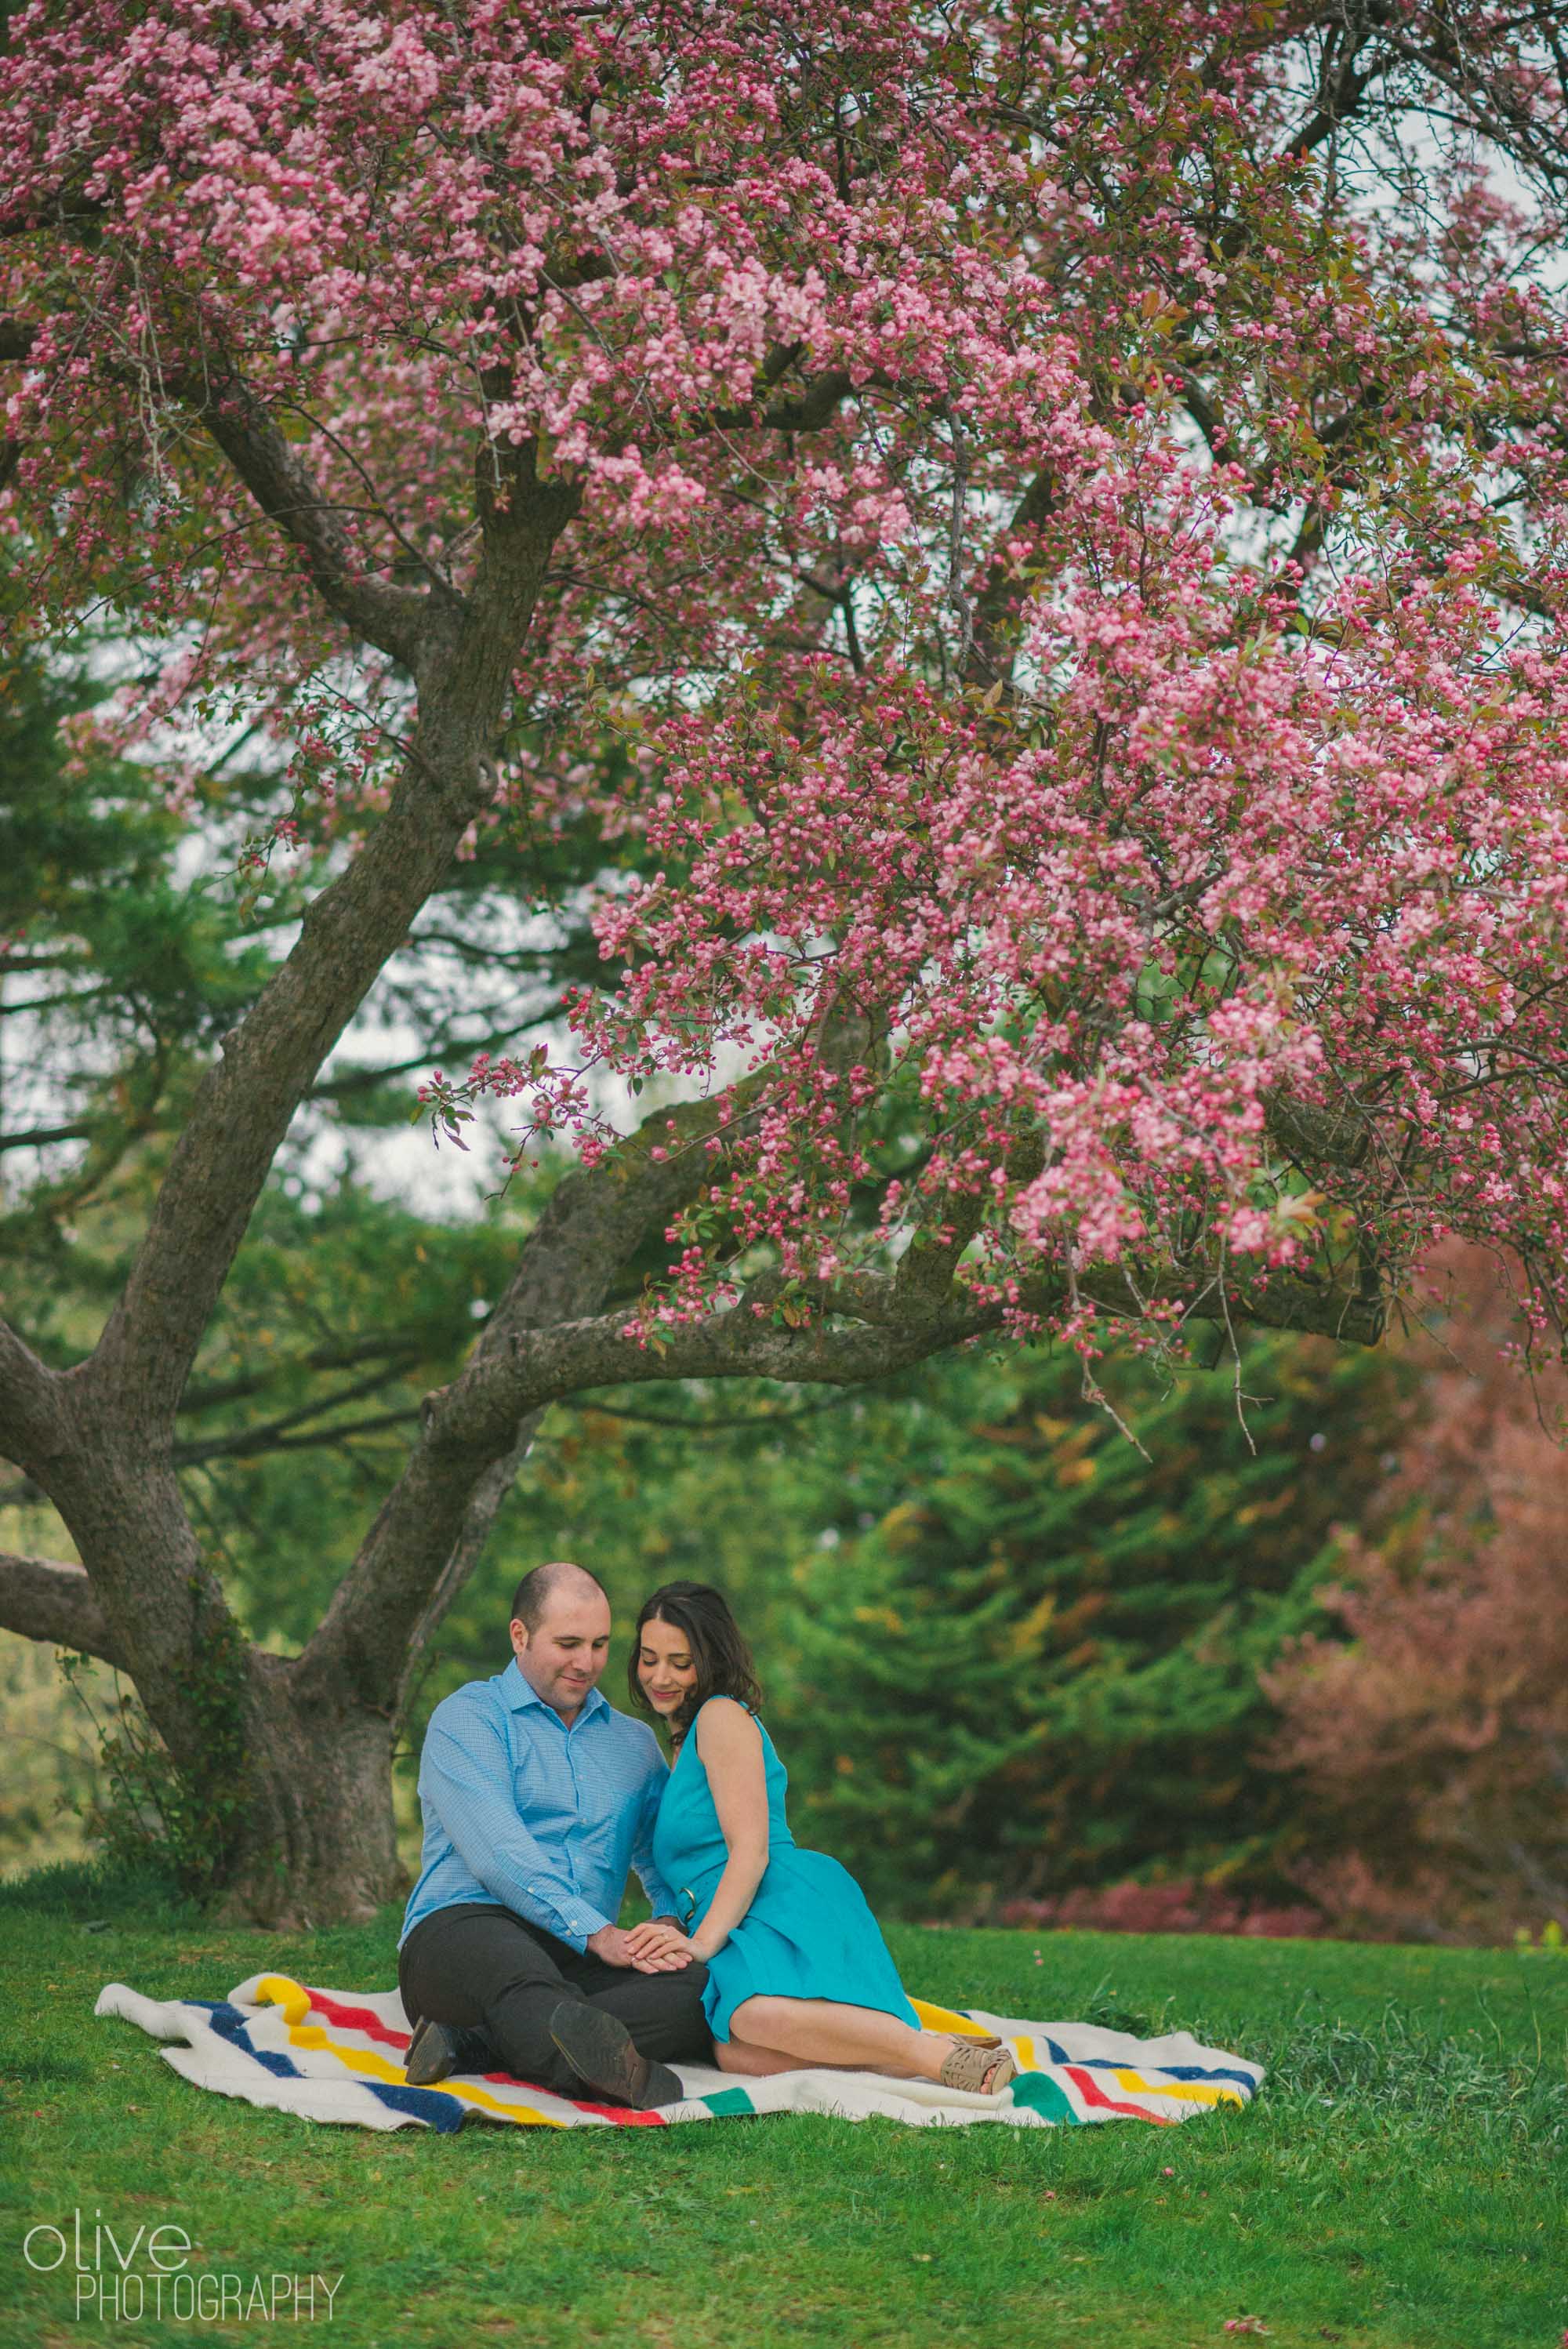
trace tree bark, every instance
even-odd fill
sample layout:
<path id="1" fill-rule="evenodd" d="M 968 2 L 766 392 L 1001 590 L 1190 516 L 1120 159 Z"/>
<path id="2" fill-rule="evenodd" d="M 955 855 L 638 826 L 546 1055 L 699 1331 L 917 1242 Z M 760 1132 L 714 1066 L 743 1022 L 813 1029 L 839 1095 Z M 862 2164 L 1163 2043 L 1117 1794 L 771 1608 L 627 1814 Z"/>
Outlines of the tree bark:
<path id="1" fill-rule="evenodd" d="M 281 1928 L 307 1928 L 337 1920 L 365 1921 L 407 1889 L 408 1878 L 398 1855 L 392 1797 L 391 1755 L 396 1725 L 388 1714 L 356 1702 L 346 1692 L 302 1687 L 296 1663 L 252 1650 L 246 1659 L 248 1682 L 235 1841 L 225 1868 L 222 1913 Z"/>
<path id="2" fill-rule="evenodd" d="M 127 1660 L 107 1624 L 86 1570 L 77 1564 L 0 1552 L 0 1628 L 70 1651 L 88 1653 L 119 1668 Z"/>

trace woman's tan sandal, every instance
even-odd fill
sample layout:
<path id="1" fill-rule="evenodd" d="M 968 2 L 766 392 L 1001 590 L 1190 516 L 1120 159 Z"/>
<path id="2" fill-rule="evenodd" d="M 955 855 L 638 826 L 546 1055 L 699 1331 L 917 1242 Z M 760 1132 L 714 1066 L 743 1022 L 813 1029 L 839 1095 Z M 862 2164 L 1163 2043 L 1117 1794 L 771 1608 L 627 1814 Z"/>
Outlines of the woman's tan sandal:
<path id="1" fill-rule="evenodd" d="M 940 2085 L 968 2093 L 1000 2095 L 1016 2075 L 1016 2066 L 1011 2053 L 996 2040 L 965 2040 L 957 2042 L 943 2063 L 939 2075 Z"/>

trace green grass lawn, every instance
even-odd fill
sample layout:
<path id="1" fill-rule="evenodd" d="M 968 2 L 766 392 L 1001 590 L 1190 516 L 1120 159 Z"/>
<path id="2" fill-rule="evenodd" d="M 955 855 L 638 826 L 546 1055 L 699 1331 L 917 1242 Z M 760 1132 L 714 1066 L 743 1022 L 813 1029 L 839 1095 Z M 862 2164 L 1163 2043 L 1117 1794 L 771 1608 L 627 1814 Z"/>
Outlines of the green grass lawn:
<path id="1" fill-rule="evenodd" d="M 230 1930 L 82 1886 L 67 1873 L 54 1889 L 0 1887 L 6 2250 L 0 2339 L 18 2349 L 81 2340 L 67 2273 L 30 2273 L 19 2254 L 28 2227 L 84 2218 L 183 2226 L 212 2270 L 340 2275 L 330 2336 L 356 2348 L 492 2340 L 546 2345 L 620 2341 L 657 2349 L 793 2349 L 1109 2342 L 1173 2348 L 1223 2342 L 1226 2318 L 1257 2317 L 1281 2349 L 1338 2340 L 1348 2349 L 1558 2349 L 1568 2318 L 1563 2200 L 1568 2174 L 1568 1957 L 1319 1943 L 892 1929 L 894 1953 L 917 1994 L 1036 2018 L 1088 2018 L 1143 2033 L 1180 2026 L 1270 2066 L 1257 2104 L 1163 2130 L 1130 2121 L 1079 2129 L 930 2131 L 789 2116 L 652 2131 L 371 2133 L 314 2125 L 209 2096 L 183 2083 L 135 2028 L 91 2016 L 98 1987 L 115 1978 L 153 1996 L 218 1996 L 263 1967 L 337 1987 L 390 1986 L 397 1920 L 295 1938 Z M 178 2342 L 256 2339 L 256 2323 L 127 2325 L 120 2338 Z"/>

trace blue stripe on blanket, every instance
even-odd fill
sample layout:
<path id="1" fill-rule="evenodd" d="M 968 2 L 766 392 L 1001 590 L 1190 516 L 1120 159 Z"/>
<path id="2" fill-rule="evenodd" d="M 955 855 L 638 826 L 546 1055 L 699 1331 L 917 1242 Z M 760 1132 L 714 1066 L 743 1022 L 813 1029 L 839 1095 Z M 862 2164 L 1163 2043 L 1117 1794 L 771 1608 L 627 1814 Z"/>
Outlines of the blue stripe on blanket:
<path id="1" fill-rule="evenodd" d="M 1135 2067 L 1147 2072 L 1157 2072 L 1163 2077 L 1187 2082 L 1216 2080 L 1234 2082 L 1252 2095 L 1255 2094 L 1258 2083 L 1256 2074 L 1221 2067 L 1210 2068 L 1190 2065 L 1156 2064 L 1144 2058 Z M 1072 2064 L 1080 2068 L 1101 2068 L 1114 2071 L 1127 2068 L 1134 2060 L 1127 2057 L 1103 2057 L 1070 2056 L 1055 2042 L 1047 2038 L 1046 2042 L 1052 2063 L 1059 2064 Z"/>
<path id="2" fill-rule="evenodd" d="M 183 2002 L 202 2007 L 209 2013 L 212 2027 L 217 2033 L 276 2077 L 301 2079 L 307 2077 L 289 2057 L 280 2053 L 259 2049 L 251 2043 L 242 2013 L 228 2002 L 191 2001 Z"/>
<path id="3" fill-rule="evenodd" d="M 392 2109 L 417 2116 L 440 2134 L 460 2131 L 468 2116 L 457 2098 L 429 2090 L 360 2081 L 360 2085 Z"/>
<path id="4" fill-rule="evenodd" d="M 460 2131 L 467 2115 L 455 2098 L 429 2090 L 384 2084 L 358 2077 L 352 2083 L 392 2109 L 419 2119 L 440 2134 Z M 259 2049 L 251 2042 L 244 2013 L 231 2002 L 192 1999 L 181 2002 L 205 2010 L 216 2033 L 276 2077 L 304 2079 L 308 2077 L 292 2059 L 280 2052 Z"/>

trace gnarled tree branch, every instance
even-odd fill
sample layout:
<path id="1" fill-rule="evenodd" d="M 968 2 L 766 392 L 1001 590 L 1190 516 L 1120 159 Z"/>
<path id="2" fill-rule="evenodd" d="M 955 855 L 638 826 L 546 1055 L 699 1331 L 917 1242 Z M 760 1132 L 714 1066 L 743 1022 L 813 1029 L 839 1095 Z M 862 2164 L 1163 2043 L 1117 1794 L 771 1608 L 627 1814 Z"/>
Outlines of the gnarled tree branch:
<path id="1" fill-rule="evenodd" d="M 0 1319 L 0 1454 L 36 1476 L 46 1462 L 64 1449 L 70 1438 L 60 1375 L 49 1370 L 10 1325 Z"/>
<path id="2" fill-rule="evenodd" d="M 1375 51 L 1368 57 L 1369 24 L 1354 25 L 1353 11 L 1336 12 L 1313 113 L 1282 150 L 1282 158 L 1302 159 L 1336 135 L 1358 109 L 1368 89 L 1390 67 L 1394 60 L 1387 52 Z"/>
<path id="3" fill-rule="evenodd" d="M 987 688 L 999 681 L 1005 693 L 1009 690 L 1018 648 L 1019 621 L 1026 590 L 1012 577 L 1009 561 L 1001 554 L 995 555 L 973 598 L 971 638 L 964 682 Z M 1017 504 L 1008 534 L 1041 527 L 1050 515 L 1057 490 L 1050 468 L 1045 467 L 1032 478 Z"/>
<path id="4" fill-rule="evenodd" d="M 206 429 L 268 519 L 304 554 L 313 582 L 327 608 L 359 637 L 377 647 L 418 677 L 431 650 L 439 644 L 460 603 L 455 592 L 437 580 L 428 591 L 401 587 L 370 577 L 359 566 L 335 505 L 313 478 L 304 459 L 235 371 L 191 404 Z"/>
<path id="5" fill-rule="evenodd" d="M 1005 1307 L 977 1299 L 952 1281 L 960 1249 L 956 1228 L 932 1246 L 929 1282 L 895 1275 L 854 1275 L 824 1288 L 810 1322 L 791 1324 L 773 1312 L 784 1285 L 777 1274 L 756 1280 L 737 1305 L 644 1340 L 624 1311 L 571 1316 L 571 1296 L 604 1292 L 613 1268 L 665 1216 L 679 1195 L 678 1159 L 637 1177 L 624 1165 L 563 1184 L 551 1233 L 542 1224 L 526 1250 L 506 1311 L 497 1315 L 467 1371 L 425 1402 L 423 1434 L 300 1665 L 302 1674 L 330 1680 L 347 1671 L 364 1702 L 396 1706 L 405 1685 L 399 1677 L 411 1621 L 448 1602 L 474 1547 L 469 1510 L 488 1526 L 519 1463 L 526 1434 L 550 1403 L 601 1386 L 736 1378 L 848 1386 L 885 1376 L 1003 1325 Z M 1113 1266 L 1088 1269 L 1077 1278 L 1079 1296 L 1109 1313 L 1144 1319 L 1150 1288 L 1202 1319 L 1232 1318 L 1372 1344 L 1382 1331 L 1383 1300 L 1336 1278 L 1276 1272 L 1220 1289 L 1220 1269 L 1202 1265 L 1149 1286 Z M 1056 1276 L 1022 1298 L 1026 1309 L 1050 1314 L 1067 1300 L 1067 1282 Z M 674 1163 L 678 1174 L 667 1188 L 651 1178 Z"/>
<path id="6" fill-rule="evenodd" d="M 433 1501 L 431 1422 L 428 1403 L 420 1439 L 301 1660 L 304 1671 L 331 1679 L 346 1671 L 367 1702 L 394 1706 L 406 1685 L 407 1643 L 424 1644 L 467 1571 L 527 1449 L 538 1412 L 525 1388 L 519 1388 L 516 1409 L 501 1408 L 458 1472 L 444 1463 L 437 1477 L 441 1499 Z M 594 1169 L 580 1171 L 559 1185 L 521 1251 L 513 1278 L 480 1340 L 467 1376 L 516 1360 L 517 1350 L 599 1308 L 623 1270 L 700 1190 L 710 1174 L 715 1152 L 744 1132 L 765 1079 L 755 1075 L 713 1100 L 655 1115 Z"/>
<path id="7" fill-rule="evenodd" d="M 77 1565 L 25 1555 L 0 1553 L 0 1627 L 26 1638 L 91 1655 L 122 1668 L 128 1660 L 104 1618 L 85 1569 Z"/>
<path id="8" fill-rule="evenodd" d="M 853 1384 L 884 1375 L 1003 1325 L 1006 1309 L 999 1302 L 975 1300 L 955 1288 L 943 1311 L 902 1315 L 896 1276 L 866 1275 L 824 1288 L 824 1318 L 795 1326 L 774 1319 L 770 1308 L 778 1279 L 757 1282 L 734 1305 L 648 1340 L 614 1313 L 517 1333 L 505 1351 L 491 1351 L 428 1401 L 424 1452 L 434 1464 L 458 1465 L 492 1456 L 521 1413 L 593 1387 L 692 1379 L 748 1378 L 795 1383 Z M 1332 1281 L 1275 1272 L 1226 1291 L 1232 1317 L 1374 1343 L 1382 1325 L 1381 1302 Z M 1077 1278 L 1078 1293 L 1108 1312 L 1146 1319 L 1147 1292 L 1115 1267 L 1087 1269 Z M 1221 1313 L 1217 1269 L 1202 1267 L 1161 1284 L 1157 1294 L 1203 1319 Z M 1055 1277 L 1022 1292 L 1026 1310 L 1059 1310 L 1068 1294 L 1065 1279 Z"/>
<path id="9" fill-rule="evenodd" d="M 296 945 L 222 1047 L 202 1082 L 174 1152 L 127 1287 L 82 1377 L 92 1390 L 119 1396 L 145 1423 L 165 1422 L 176 1406 L 199 1341 L 288 1123 L 347 1024 L 436 885 L 492 786 L 488 755 L 552 543 L 572 509 L 549 485 L 532 503 L 520 491 L 509 516 L 507 544 L 475 595 L 440 679 L 433 681 L 407 760 L 386 812 L 352 863 L 307 908 Z"/>

